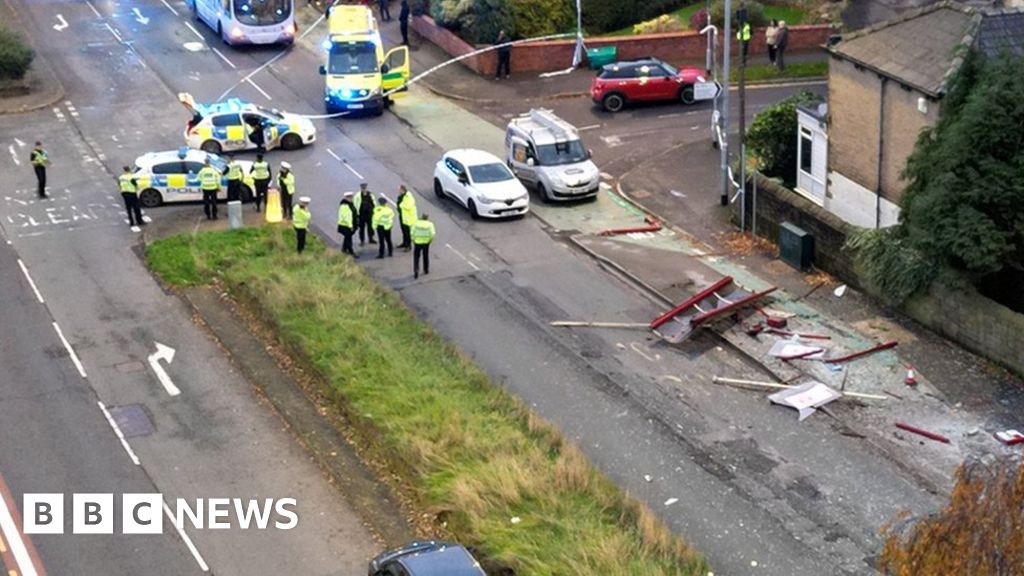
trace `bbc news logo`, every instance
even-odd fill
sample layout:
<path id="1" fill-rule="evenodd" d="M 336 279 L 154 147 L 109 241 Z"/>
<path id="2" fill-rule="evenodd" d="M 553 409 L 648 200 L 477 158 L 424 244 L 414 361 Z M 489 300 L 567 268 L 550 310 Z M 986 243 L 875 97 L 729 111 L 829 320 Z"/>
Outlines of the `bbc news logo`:
<path id="1" fill-rule="evenodd" d="M 297 501 L 292 498 L 271 499 L 208 498 L 191 501 L 181 498 L 175 499 L 173 507 L 165 504 L 162 493 L 125 493 L 120 496 L 120 534 L 163 534 L 165 515 L 179 531 L 188 528 L 200 530 L 257 529 L 291 530 L 298 525 Z M 23 499 L 24 534 L 65 534 L 65 516 L 71 516 L 71 534 L 114 534 L 116 513 L 114 493 L 76 493 L 72 495 L 70 512 L 65 509 L 65 495 L 60 493 L 25 493 Z"/>

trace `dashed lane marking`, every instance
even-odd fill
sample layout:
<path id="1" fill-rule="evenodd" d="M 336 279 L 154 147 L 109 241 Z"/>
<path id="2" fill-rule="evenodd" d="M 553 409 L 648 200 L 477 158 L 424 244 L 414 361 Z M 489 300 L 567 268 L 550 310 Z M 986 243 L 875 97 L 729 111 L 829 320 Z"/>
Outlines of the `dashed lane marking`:
<path id="1" fill-rule="evenodd" d="M 161 0 L 162 3 L 176 16 L 180 15 L 179 14 L 177 10 L 165 0 Z"/>
<path id="2" fill-rule="evenodd" d="M 205 39 L 201 33 L 197 30 L 195 28 L 192 24 L 188 22 L 184 22 L 185 26 L 189 28 L 194 34 L 196 36 L 201 40 L 205 41 Z"/>
<path id="3" fill-rule="evenodd" d="M 475 270 L 478 271 L 481 269 L 473 262 L 467 258 L 450 244 L 446 242 L 446 247 L 464 261 Z"/>
<path id="4" fill-rule="evenodd" d="M 23 261 L 19 258 L 17 262 L 39 302 L 41 304 L 46 304 L 34 281 L 30 275 L 28 270 Z"/>
<path id="5" fill-rule="evenodd" d="M 246 82 L 253 86 L 256 90 L 260 92 L 268 101 L 273 101 L 272 97 L 263 89 L 250 78 L 246 78 Z"/>
<path id="6" fill-rule="evenodd" d="M 98 18 L 102 18 L 102 15 L 96 8 L 89 0 L 86 0 L 86 3 Z"/>
<path id="7" fill-rule="evenodd" d="M 96 402 L 125 450 L 134 464 L 138 466 L 141 462 L 130 446 L 119 427 L 107 408 L 101 400 Z"/>
<path id="8" fill-rule="evenodd" d="M 211 47 L 212 51 L 221 59 L 226 63 L 233 69 L 237 69 L 237 66 L 228 59 L 220 50 L 215 47 Z"/>
<path id="9" fill-rule="evenodd" d="M 56 321 L 52 323 L 52 324 L 60 339 L 64 346 L 67 350 L 71 359 L 82 378 L 88 378 L 82 363 L 71 345 L 65 337 Z"/>

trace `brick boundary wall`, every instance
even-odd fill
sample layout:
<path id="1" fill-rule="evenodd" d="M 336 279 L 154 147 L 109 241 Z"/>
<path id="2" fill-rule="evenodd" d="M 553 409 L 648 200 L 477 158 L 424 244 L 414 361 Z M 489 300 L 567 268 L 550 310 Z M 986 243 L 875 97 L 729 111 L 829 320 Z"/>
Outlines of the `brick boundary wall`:
<path id="1" fill-rule="evenodd" d="M 1004 366 L 1024 377 L 1024 314 L 1017 313 L 982 295 L 971 287 L 954 288 L 935 282 L 925 292 L 912 297 L 900 307 L 902 312 L 933 331 L 980 355 Z M 857 229 L 802 196 L 774 181 L 760 176 L 757 189 L 758 234 L 778 243 L 779 223 L 787 221 L 814 235 L 814 265 L 851 285 L 859 287 L 878 299 L 877 293 L 862 280 L 855 264 L 853 251 L 843 249 L 847 236 Z M 751 221 L 753 197 L 749 186 L 746 198 L 748 227 Z M 735 222 L 739 222 L 739 202 L 731 206 Z"/>
<path id="2" fill-rule="evenodd" d="M 588 38 L 585 43 L 589 49 L 613 45 L 617 46 L 619 59 L 653 56 L 674 64 L 704 63 L 706 49 L 705 37 L 694 31 L 641 35 L 622 37 Z M 511 66 L 513 72 L 546 72 L 564 69 L 571 64 L 576 40 L 569 39 L 531 43 L 512 47 Z M 412 27 L 420 35 L 438 46 L 452 57 L 463 55 L 477 49 L 450 31 L 436 24 L 432 18 L 420 15 L 412 18 Z M 791 26 L 787 51 L 814 49 L 826 43 L 833 30 L 829 25 Z M 496 56 L 493 51 L 461 61 L 468 68 L 481 74 L 492 74 L 496 67 Z M 765 53 L 764 29 L 755 29 L 749 49 L 751 54 Z M 738 46 L 734 41 L 731 54 L 738 55 Z"/>

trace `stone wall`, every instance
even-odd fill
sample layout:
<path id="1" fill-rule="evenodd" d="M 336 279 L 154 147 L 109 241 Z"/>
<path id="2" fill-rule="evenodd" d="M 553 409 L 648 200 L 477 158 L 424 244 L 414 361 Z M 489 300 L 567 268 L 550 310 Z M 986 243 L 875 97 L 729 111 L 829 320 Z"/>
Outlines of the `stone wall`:
<path id="1" fill-rule="evenodd" d="M 705 37 L 693 31 L 683 32 L 586 39 L 586 48 L 597 48 L 612 45 L 616 46 L 618 59 L 626 59 L 653 56 L 674 64 L 704 64 L 706 48 Z M 546 72 L 564 69 L 571 64 L 576 40 L 563 40 L 535 42 L 512 47 L 511 66 L 513 72 Z M 439 26 L 429 16 L 417 16 L 412 19 L 412 26 L 415 31 L 455 58 L 468 53 L 476 49 L 448 30 Z M 787 52 L 816 49 L 825 43 L 831 33 L 828 25 L 790 26 L 790 37 Z M 481 74 L 493 74 L 496 64 L 496 54 L 492 51 L 461 61 L 469 68 Z M 754 32 L 750 47 L 750 54 L 766 53 L 763 29 L 759 29 Z M 738 54 L 735 41 L 732 54 Z"/>
<path id="2" fill-rule="evenodd" d="M 914 296 L 903 305 L 902 311 L 910 317 L 939 334 L 978 354 L 1002 365 L 1024 377 L 1024 314 L 1017 313 L 985 297 L 972 288 L 956 289 L 935 282 L 925 293 Z M 853 252 L 843 249 L 847 236 L 857 228 L 775 181 L 760 176 L 757 188 L 757 216 L 758 234 L 777 242 L 779 223 L 787 221 L 814 235 L 814 265 L 847 283 L 870 292 L 871 288 L 861 278 L 855 265 Z M 751 222 L 753 198 L 752 187 L 747 188 L 747 223 Z M 735 221 L 739 222 L 739 202 L 733 205 Z"/>

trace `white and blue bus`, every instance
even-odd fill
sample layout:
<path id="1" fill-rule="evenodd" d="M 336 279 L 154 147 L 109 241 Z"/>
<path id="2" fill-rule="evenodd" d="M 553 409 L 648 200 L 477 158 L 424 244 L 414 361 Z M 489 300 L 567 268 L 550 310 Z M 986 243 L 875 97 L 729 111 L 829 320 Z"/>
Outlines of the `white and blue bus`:
<path id="1" fill-rule="evenodd" d="M 296 36 L 297 28 L 294 18 L 294 0 L 186 0 L 191 6 L 197 18 L 204 22 L 217 32 L 228 45 L 248 44 L 291 44 Z"/>

